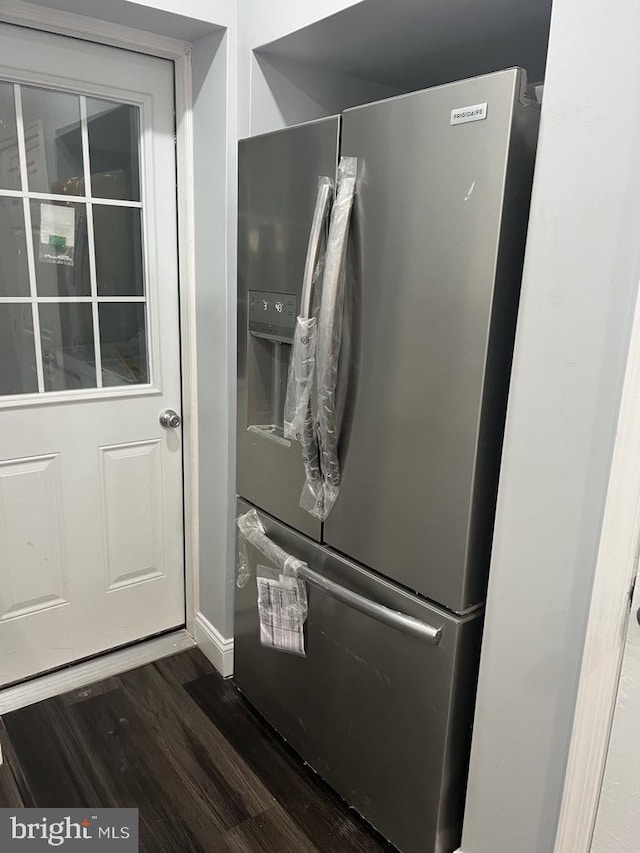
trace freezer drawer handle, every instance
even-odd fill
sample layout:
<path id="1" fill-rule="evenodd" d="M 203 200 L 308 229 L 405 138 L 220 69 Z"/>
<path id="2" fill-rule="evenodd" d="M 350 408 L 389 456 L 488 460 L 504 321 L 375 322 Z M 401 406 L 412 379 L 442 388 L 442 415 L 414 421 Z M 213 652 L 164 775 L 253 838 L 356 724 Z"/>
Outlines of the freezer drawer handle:
<path id="1" fill-rule="evenodd" d="M 435 645 L 439 644 L 441 638 L 442 628 L 437 628 L 423 621 L 387 607 L 371 600 L 320 575 L 304 564 L 297 567 L 296 575 L 310 583 L 346 605 L 387 625 Z"/>
<path id="2" fill-rule="evenodd" d="M 423 621 L 377 603 L 330 580 L 309 568 L 307 564 L 287 552 L 267 535 L 263 524 L 256 510 L 252 509 L 237 518 L 237 524 L 239 531 L 239 557 L 237 585 L 243 588 L 251 574 L 246 545 L 247 541 L 283 572 L 303 579 L 350 607 L 383 623 L 435 645 L 439 644 L 442 632 L 442 626 L 437 628 Z"/>

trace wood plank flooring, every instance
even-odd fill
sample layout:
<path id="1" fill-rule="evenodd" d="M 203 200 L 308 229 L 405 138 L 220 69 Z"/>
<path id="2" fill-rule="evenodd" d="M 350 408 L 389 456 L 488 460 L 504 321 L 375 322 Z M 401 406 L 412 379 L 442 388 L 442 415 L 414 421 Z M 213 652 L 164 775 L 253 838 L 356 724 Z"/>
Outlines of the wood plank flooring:
<path id="1" fill-rule="evenodd" d="M 345 853 L 375 853 L 394 850 L 308 769 L 249 706 L 231 683 L 222 679 L 198 650 L 189 650 L 164 660 L 3 716 L 0 726 L 0 741 L 5 763 L 0 766 L 0 807 L 137 807 L 140 811 L 140 850 L 146 853 Z"/>

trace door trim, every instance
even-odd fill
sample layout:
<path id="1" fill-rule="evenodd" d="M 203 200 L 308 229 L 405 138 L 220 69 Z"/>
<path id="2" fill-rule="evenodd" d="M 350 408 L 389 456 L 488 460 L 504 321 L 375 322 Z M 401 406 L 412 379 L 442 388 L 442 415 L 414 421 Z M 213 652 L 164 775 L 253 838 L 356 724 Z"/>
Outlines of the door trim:
<path id="1" fill-rule="evenodd" d="M 82 40 L 139 52 L 175 61 L 190 51 L 190 43 L 148 32 L 70 12 L 62 11 L 17 0 L 5 0 L 0 17 L 2 22 L 45 31 L 50 33 L 78 38 Z"/>
<path id="2" fill-rule="evenodd" d="M 640 289 L 636 303 L 606 500 L 586 634 L 564 790 L 554 853 L 589 853 L 604 774 L 630 613 L 630 591 L 637 572 L 640 537 Z"/>
<path id="3" fill-rule="evenodd" d="M 196 305 L 194 189 L 194 180 L 191 55 L 189 51 L 174 59 L 175 75 L 178 240 L 182 402 L 183 412 L 183 466 L 186 629 L 194 637 L 196 628 L 196 615 L 199 611 L 199 495 L 197 365 L 196 332 Z"/>
<path id="4" fill-rule="evenodd" d="M 137 642 L 126 648 L 104 653 L 88 661 L 78 663 L 51 673 L 36 677 L 15 686 L 6 688 L 0 691 L 0 715 L 14 711 L 34 703 L 42 701 L 94 683 L 167 657 L 195 646 L 195 639 L 185 630 L 181 629 L 153 639 Z"/>
<path id="5" fill-rule="evenodd" d="M 191 44 L 187 42 L 69 12 L 65 12 L 16 0 L 5 0 L 0 15 L 0 22 L 67 36 L 98 44 L 129 50 L 169 60 L 174 63 L 175 91 L 178 240 L 178 274 L 181 350 L 181 379 L 183 430 L 184 563 L 185 577 L 186 632 L 193 639 L 196 632 L 196 616 L 199 612 L 199 537 L 198 430 L 196 353 L 196 307 L 194 193 L 194 180 L 191 55 Z"/>

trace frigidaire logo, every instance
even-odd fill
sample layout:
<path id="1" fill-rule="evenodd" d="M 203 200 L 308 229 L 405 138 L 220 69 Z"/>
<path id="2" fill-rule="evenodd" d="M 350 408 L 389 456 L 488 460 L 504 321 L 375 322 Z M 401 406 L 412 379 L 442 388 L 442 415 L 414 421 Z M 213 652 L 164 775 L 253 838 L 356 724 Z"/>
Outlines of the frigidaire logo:
<path id="1" fill-rule="evenodd" d="M 452 110 L 451 115 L 450 124 L 452 125 L 482 120 L 487 118 L 488 103 L 486 103 L 472 105 Z"/>
<path id="2" fill-rule="evenodd" d="M 472 118 L 480 116 L 483 114 L 483 110 L 480 108 L 474 108 L 476 109 L 458 111 L 454 113 L 454 119 Z"/>
<path id="3" fill-rule="evenodd" d="M 64 810 L 60 809 L 0 809 L 0 851 L 20 851 L 24 853 L 62 848 L 70 853 L 75 850 L 90 851 L 95 849 L 123 853 L 135 853 L 138 849 L 138 809 L 97 809 L 87 813 L 79 809 Z"/>

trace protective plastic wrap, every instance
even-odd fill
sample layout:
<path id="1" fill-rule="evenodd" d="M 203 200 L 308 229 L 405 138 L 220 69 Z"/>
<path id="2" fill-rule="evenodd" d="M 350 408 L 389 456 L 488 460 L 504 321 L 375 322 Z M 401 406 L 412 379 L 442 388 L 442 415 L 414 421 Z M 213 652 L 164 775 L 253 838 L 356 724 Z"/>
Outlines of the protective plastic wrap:
<path id="1" fill-rule="evenodd" d="M 317 431 L 313 410 L 311 395 L 315 376 L 317 333 L 317 320 L 311 309 L 312 297 L 321 278 L 324 266 L 324 251 L 323 242 L 332 189 L 332 181 L 327 177 L 319 177 L 318 182 L 318 192 L 309 240 L 304 272 L 300 312 L 296 321 L 289 367 L 284 412 L 284 434 L 286 438 L 298 440 L 301 444 L 302 457 L 305 471 L 305 481 L 312 493 L 320 496 L 322 490 Z"/>
<path id="2" fill-rule="evenodd" d="M 236 579 L 236 585 L 240 588 L 245 586 L 252 574 L 247 553 L 247 541 L 269 560 L 285 575 L 296 577 L 299 566 L 307 566 L 304 562 L 289 554 L 268 537 L 256 510 L 252 509 L 237 519 L 237 524 L 239 531 L 239 552 Z"/>
<path id="3" fill-rule="evenodd" d="M 311 407 L 311 391 L 315 373 L 317 330 L 317 321 L 315 317 L 305 318 L 297 316 L 289 366 L 284 413 L 284 434 L 286 438 L 300 440 L 309 423 L 313 422 Z"/>
<path id="4" fill-rule="evenodd" d="M 320 464 L 322 479 L 322 489 L 316 489 L 306 483 L 299 504 L 314 516 L 324 521 L 331 510 L 339 493 L 340 469 L 338 454 L 339 425 L 336 410 L 336 390 L 341 341 L 346 271 L 345 263 L 350 221 L 356 187 L 357 159 L 353 157 L 343 157 L 340 161 L 338 171 L 337 196 L 333 206 L 324 267 L 317 345 L 317 410 Z"/>
<path id="5" fill-rule="evenodd" d="M 302 459 L 304 466 L 306 487 L 315 494 L 321 495 L 322 481 L 319 459 L 318 437 L 311 396 L 315 373 L 315 362 L 317 338 L 317 321 L 315 317 L 307 319 L 297 317 L 288 378 L 284 428 L 285 437 L 294 438 L 300 442 Z"/>
<path id="6" fill-rule="evenodd" d="M 239 555 L 236 582 L 238 587 L 244 587 L 252 575 L 247 550 L 247 542 L 257 549 L 267 560 L 275 565 L 280 572 L 278 577 L 273 577 L 274 572 L 271 567 L 258 566 L 256 574 L 258 612 L 260 624 L 260 640 L 262 645 L 281 651 L 305 656 L 304 625 L 308 612 L 308 601 L 305 581 L 297 576 L 300 569 L 306 569 L 307 565 L 286 552 L 267 536 L 256 510 L 252 509 L 237 519 L 239 531 Z"/>

